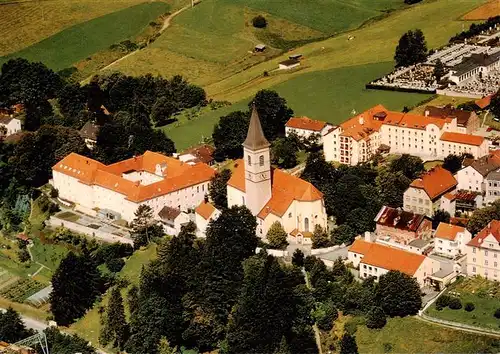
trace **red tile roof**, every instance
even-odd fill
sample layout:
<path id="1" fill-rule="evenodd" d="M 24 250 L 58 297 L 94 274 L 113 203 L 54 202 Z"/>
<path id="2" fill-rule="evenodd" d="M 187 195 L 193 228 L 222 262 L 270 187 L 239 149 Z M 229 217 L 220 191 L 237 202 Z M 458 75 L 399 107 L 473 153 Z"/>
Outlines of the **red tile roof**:
<path id="1" fill-rule="evenodd" d="M 200 163 L 192 166 L 158 153 L 146 151 L 143 155 L 115 163 L 107 166 L 95 160 L 73 153 L 69 154 L 62 160 L 53 166 L 53 170 L 76 178 L 83 183 L 91 185 L 97 185 L 127 196 L 126 199 L 135 202 L 144 201 L 198 184 L 209 181 L 216 172 L 207 165 Z M 134 182 L 123 178 L 121 174 L 133 171 L 145 171 L 154 174 L 158 163 L 166 168 L 163 180 L 147 185 L 142 185 L 138 182 Z"/>
<path id="2" fill-rule="evenodd" d="M 387 226 L 392 228 L 396 228 L 402 230 L 413 232 L 417 231 L 421 224 L 426 219 L 425 215 L 419 214 L 398 209 L 386 206 L 383 206 L 377 215 L 374 221 L 379 225 Z"/>
<path id="3" fill-rule="evenodd" d="M 216 209 L 211 203 L 204 201 L 202 201 L 199 206 L 194 211 L 205 219 L 208 220 L 212 215 Z"/>
<path id="4" fill-rule="evenodd" d="M 461 233 L 465 231 L 465 228 L 460 226 L 454 225 L 449 224 L 441 222 L 436 230 L 435 234 L 435 238 L 448 239 L 446 240 L 454 241 L 456 238 L 458 233 Z"/>
<path id="5" fill-rule="evenodd" d="M 278 169 L 272 169 L 272 197 L 266 204 L 259 213 L 258 217 L 263 219 L 271 213 L 279 216 L 283 215 L 294 200 L 303 201 L 313 201 L 323 199 L 323 194 L 311 184 L 297 177 L 291 175 Z M 229 181 L 228 185 L 233 187 L 241 191 L 245 192 L 245 185 L 244 164 L 243 160 L 238 160 L 235 164 L 235 168 Z"/>
<path id="6" fill-rule="evenodd" d="M 215 150 L 215 148 L 209 145 L 204 144 L 199 146 L 193 147 L 188 149 L 180 155 L 190 154 L 194 156 L 195 156 L 196 160 L 200 162 L 206 163 L 208 164 L 214 161 L 213 154 Z"/>
<path id="7" fill-rule="evenodd" d="M 475 101 L 475 103 L 479 108 L 484 109 L 486 108 L 490 105 L 491 101 L 492 96 L 493 98 L 493 93 L 492 95 L 489 95 Z"/>
<path id="8" fill-rule="evenodd" d="M 297 237 L 299 234 L 306 238 L 312 238 L 313 233 L 312 232 L 304 231 L 300 231 L 297 229 L 295 229 L 290 232 L 290 235 L 294 237 Z"/>
<path id="9" fill-rule="evenodd" d="M 361 261 L 361 263 L 389 270 L 396 270 L 408 274 L 409 276 L 413 276 L 426 258 L 425 256 L 378 244 L 357 239 L 349 249 L 350 252 L 360 253 L 364 255 Z"/>
<path id="10" fill-rule="evenodd" d="M 470 246 L 478 247 L 482 247 L 484 240 L 491 235 L 499 244 L 500 242 L 500 221 L 498 220 L 493 220 L 474 237 L 467 245 Z"/>
<path id="11" fill-rule="evenodd" d="M 469 145 L 479 146 L 484 142 L 484 138 L 480 136 L 478 136 L 467 134 L 458 133 L 450 132 L 445 132 L 441 135 L 440 140 L 443 141 L 453 142 L 457 143 Z"/>
<path id="12" fill-rule="evenodd" d="M 301 129 L 315 131 L 320 132 L 327 124 L 326 122 L 315 120 L 309 118 L 304 116 L 305 117 L 293 117 L 288 120 L 286 124 L 286 127 L 298 129 Z"/>
<path id="13" fill-rule="evenodd" d="M 437 166 L 426 172 L 419 178 L 414 180 L 409 186 L 416 188 L 424 189 L 430 199 L 434 199 L 439 196 L 451 190 L 457 185 L 457 181 L 449 171 L 445 169 L 440 166 Z"/>

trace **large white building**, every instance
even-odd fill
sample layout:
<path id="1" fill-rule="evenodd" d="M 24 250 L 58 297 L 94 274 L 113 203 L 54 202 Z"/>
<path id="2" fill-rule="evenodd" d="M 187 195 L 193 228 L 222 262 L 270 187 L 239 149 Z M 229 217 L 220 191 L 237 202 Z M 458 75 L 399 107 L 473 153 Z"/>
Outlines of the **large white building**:
<path id="1" fill-rule="evenodd" d="M 500 281 L 500 221 L 494 219 L 467 244 L 467 274 L 471 276 L 478 275 L 491 280 Z"/>
<path id="2" fill-rule="evenodd" d="M 286 137 L 293 133 L 302 138 L 306 139 L 314 135 L 318 136 L 321 144 L 324 136 L 333 128 L 333 126 L 323 121 L 315 120 L 309 118 L 304 116 L 305 117 L 293 117 L 289 119 L 285 125 L 285 129 Z"/>
<path id="3" fill-rule="evenodd" d="M 389 111 L 380 104 L 362 113 L 349 119 L 327 133 L 323 138 L 324 155 L 326 160 L 352 165 L 367 161 L 378 151 L 383 150 L 401 154 L 406 153 L 426 159 L 442 159 L 450 154 L 470 153 L 476 158 L 488 154 L 488 142 L 483 137 L 460 133 L 463 129 L 457 125 L 457 117 L 442 118 Z"/>
<path id="4" fill-rule="evenodd" d="M 165 207 L 182 211 L 193 209 L 198 206 L 208 192 L 209 183 L 215 172 L 208 165 L 201 163 L 191 165 L 163 155 L 158 153 L 147 151 L 142 155 L 109 165 L 105 165 L 87 157 L 72 153 L 53 166 L 53 185 L 59 192 L 59 197 L 76 204 L 81 210 L 97 211 L 111 218 L 119 218 L 129 221 L 134 220 L 134 214 L 139 205 L 150 205 L 156 217 L 160 219 L 159 213 Z"/>
<path id="5" fill-rule="evenodd" d="M 303 242 L 314 229 L 315 225 L 319 225 L 326 229 L 327 223 L 327 217 L 322 193 L 308 182 L 280 170 L 271 168 L 270 157 L 270 145 L 264 135 L 258 115 L 254 108 L 250 121 L 247 137 L 243 144 L 244 150 L 244 159 L 236 162 L 235 168 L 227 186 L 228 206 L 239 205 L 245 205 L 257 218 L 257 236 L 264 238 L 271 225 L 277 220 L 288 234 L 299 242 Z"/>

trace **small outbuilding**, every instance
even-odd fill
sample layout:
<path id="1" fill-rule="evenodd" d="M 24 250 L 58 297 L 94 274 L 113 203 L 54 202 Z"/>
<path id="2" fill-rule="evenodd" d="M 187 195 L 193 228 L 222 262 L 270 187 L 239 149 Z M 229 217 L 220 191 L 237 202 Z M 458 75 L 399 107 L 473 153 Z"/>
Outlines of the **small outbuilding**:
<path id="1" fill-rule="evenodd" d="M 296 59 L 289 59 L 279 63 L 279 69 L 282 70 L 287 70 L 300 66 L 300 61 Z"/>
<path id="2" fill-rule="evenodd" d="M 289 58 L 289 59 L 294 60 L 300 60 L 298 59 L 302 58 L 302 54 L 292 54 L 294 55 L 290 55 Z"/>
<path id="3" fill-rule="evenodd" d="M 266 49 L 266 45 L 264 44 L 259 44 L 254 47 L 254 52 L 262 52 Z"/>

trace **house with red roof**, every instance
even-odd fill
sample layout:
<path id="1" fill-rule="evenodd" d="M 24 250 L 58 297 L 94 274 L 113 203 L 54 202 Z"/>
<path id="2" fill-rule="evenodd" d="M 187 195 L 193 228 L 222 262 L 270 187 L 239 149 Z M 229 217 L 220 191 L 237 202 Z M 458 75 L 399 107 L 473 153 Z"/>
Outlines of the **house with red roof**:
<path id="1" fill-rule="evenodd" d="M 359 267 L 359 276 L 363 279 L 373 276 L 378 280 L 380 276 L 392 270 L 404 273 L 416 279 L 421 287 L 430 284 L 430 277 L 440 270 L 440 263 L 437 261 L 424 255 L 415 253 L 369 241 L 358 237 L 348 249 L 348 262 L 351 262 L 355 267 Z"/>
<path id="2" fill-rule="evenodd" d="M 464 227 L 441 222 L 438 226 L 434 235 L 435 241 L 434 252 L 451 258 L 466 254 L 466 246 L 472 237 L 470 232 Z"/>
<path id="3" fill-rule="evenodd" d="M 295 134 L 302 138 L 306 139 L 314 135 L 318 136 L 320 142 L 321 144 L 323 140 L 323 136 L 327 134 L 329 130 L 333 128 L 332 125 L 323 121 L 315 120 L 314 120 L 304 116 L 300 117 L 293 117 L 289 119 L 285 125 L 285 132 L 287 137 L 291 134 Z"/>
<path id="4" fill-rule="evenodd" d="M 203 163 L 190 164 L 184 163 L 174 158 L 150 151 L 146 151 L 143 155 L 138 156 L 112 164 L 106 165 L 98 161 L 73 153 L 68 155 L 52 167 L 53 178 L 51 183 L 59 192 L 59 198 L 74 203 L 82 210 L 109 210 L 108 214 L 127 221 L 132 221 L 136 210 L 141 205 L 147 205 L 151 207 L 156 218 L 161 219 L 160 212 L 165 207 L 184 212 L 194 208 L 200 204 L 208 193 L 208 189 L 210 181 L 215 172 L 212 168 Z M 167 219 L 172 214 L 170 210 L 166 210 Z"/>
<path id="5" fill-rule="evenodd" d="M 206 230 L 210 222 L 217 219 L 221 213 L 215 206 L 208 201 L 208 198 L 206 198 L 195 208 L 195 221 L 197 228 L 196 233 L 198 237 L 206 237 Z"/>
<path id="6" fill-rule="evenodd" d="M 409 154 L 427 159 L 442 159 L 450 154 L 470 153 L 476 158 L 488 153 L 488 141 L 482 137 L 462 133 L 465 129 L 458 123 L 459 117 L 451 111 L 449 116 L 441 116 L 437 117 L 390 111 L 381 105 L 377 105 L 345 121 L 335 128 L 329 130 L 323 139 L 324 154 L 327 161 L 333 161 L 351 165 L 355 165 L 361 162 L 367 161 L 378 152 L 383 151 L 400 154 Z"/>
<path id="7" fill-rule="evenodd" d="M 442 198 L 450 194 L 456 190 L 457 182 L 453 175 L 447 170 L 440 166 L 437 166 L 426 172 L 425 172 L 411 183 L 408 189 L 404 193 L 403 210 L 417 212 L 432 217 L 435 211 L 442 208 L 447 204 L 442 202 Z"/>
<path id="8" fill-rule="evenodd" d="M 468 242 L 466 247 L 467 259 L 467 274 L 470 276 L 478 275 L 487 279 L 498 281 L 500 281 L 500 220 L 493 220 L 480 231 L 472 240 Z"/>
<path id="9" fill-rule="evenodd" d="M 402 245 L 408 245 L 415 240 L 427 240 L 431 238 L 432 234 L 432 221 L 425 215 L 403 210 L 400 208 L 392 208 L 387 206 L 383 206 L 375 218 L 377 238 L 382 239 Z"/>
<path id="10" fill-rule="evenodd" d="M 250 121 L 247 136 L 243 144 L 244 150 L 244 159 L 236 161 L 234 170 L 227 186 L 228 206 L 245 205 L 257 219 L 257 233 L 259 237 L 265 238 L 268 230 L 275 221 L 279 222 L 290 237 L 292 242 L 305 243 L 311 243 L 310 235 L 316 224 L 326 228 L 327 224 L 327 217 L 322 193 L 310 183 L 280 170 L 271 167 L 270 156 L 270 144 L 264 135 L 257 111 L 254 108 Z"/>

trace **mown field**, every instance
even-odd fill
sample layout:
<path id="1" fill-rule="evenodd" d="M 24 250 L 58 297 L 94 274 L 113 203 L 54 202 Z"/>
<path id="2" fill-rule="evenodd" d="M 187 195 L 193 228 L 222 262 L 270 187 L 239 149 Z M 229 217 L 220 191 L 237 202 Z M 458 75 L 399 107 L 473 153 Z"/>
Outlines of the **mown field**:
<path id="1" fill-rule="evenodd" d="M 12 3 L 9 1 L 0 1 L 0 56 L 15 52 L 40 41 L 59 32 L 68 27 L 144 2 L 144 0 L 108 0 L 104 1 L 96 0 L 46 0 L 44 1 L 35 1 Z M 1 4 L 1 2 L 9 2 L 9 4 Z"/>
<path id="2" fill-rule="evenodd" d="M 496 0 L 490 0 L 488 3 L 473 10 L 466 14 L 463 18 L 465 20 L 485 20 L 491 17 L 500 15 L 500 1 Z"/>
<path id="3" fill-rule="evenodd" d="M 388 109 L 401 110 L 404 106 L 411 107 L 428 98 L 431 95 L 405 93 L 376 90 L 368 90 L 364 88 L 365 83 L 391 69 L 391 63 L 378 63 L 373 64 L 341 68 L 307 73 L 272 87 L 276 91 L 287 100 L 288 105 L 293 109 L 296 115 L 305 115 L 311 118 L 327 121 L 334 124 L 338 124 L 352 115 L 352 111 L 360 112 L 379 103 L 385 105 Z M 213 111 L 206 109 L 196 119 L 188 120 L 182 115 L 179 121 L 163 128 L 176 144 L 177 149 L 181 150 L 201 141 L 202 137 L 211 136 L 213 127 L 220 117 L 236 110 L 246 110 L 249 99 L 245 99 L 237 102 L 232 105 Z"/>
<path id="4" fill-rule="evenodd" d="M 40 61 L 54 70 L 60 70 L 69 67 L 74 63 L 89 56 L 98 51 L 106 49 L 111 45 L 132 37 L 136 35 L 147 26 L 152 20 L 169 11 L 170 7 L 166 2 L 151 2 L 137 5 L 75 25 L 33 45 L 0 59 L 0 63 L 12 57 L 22 57 L 32 61 Z"/>

